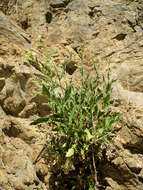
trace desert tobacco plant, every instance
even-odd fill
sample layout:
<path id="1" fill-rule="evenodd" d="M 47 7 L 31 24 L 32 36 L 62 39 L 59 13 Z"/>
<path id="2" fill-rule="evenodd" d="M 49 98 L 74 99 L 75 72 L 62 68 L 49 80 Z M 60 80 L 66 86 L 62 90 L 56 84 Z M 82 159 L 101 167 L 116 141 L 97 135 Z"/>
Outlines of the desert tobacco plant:
<path id="1" fill-rule="evenodd" d="M 42 96 L 47 97 L 47 103 L 51 110 L 49 116 L 45 118 L 40 118 L 32 122 L 31 124 L 34 125 L 46 123 L 48 127 L 51 126 L 53 131 L 55 132 L 47 146 L 47 151 L 51 151 L 56 160 L 62 160 L 60 166 L 60 171 L 67 171 L 76 170 L 76 166 L 80 162 L 79 172 L 82 177 L 83 175 L 81 171 L 85 172 L 90 170 L 89 174 L 85 181 L 86 185 L 82 187 L 77 188 L 77 184 L 73 184 L 72 189 L 87 189 L 87 188 L 91 190 L 98 186 L 97 171 L 96 167 L 97 155 L 100 149 L 112 139 L 114 132 L 114 124 L 119 120 L 119 114 L 113 113 L 111 107 L 114 102 L 111 97 L 112 89 L 112 85 L 115 81 L 110 78 L 110 68 L 105 76 L 106 77 L 101 77 L 98 72 L 95 63 L 93 68 L 95 75 L 92 77 L 85 73 L 82 65 L 78 65 L 76 69 L 80 72 L 81 83 L 78 87 L 74 86 L 73 83 L 72 76 L 69 81 L 65 81 L 64 85 L 61 83 L 67 74 L 66 71 L 66 62 L 59 71 L 56 66 L 54 61 L 52 67 L 56 69 L 54 69 L 55 74 L 54 77 L 47 72 L 41 64 L 40 67 L 44 75 L 44 78 L 38 80 L 42 87 Z M 85 167 L 82 169 L 80 168 Z"/>

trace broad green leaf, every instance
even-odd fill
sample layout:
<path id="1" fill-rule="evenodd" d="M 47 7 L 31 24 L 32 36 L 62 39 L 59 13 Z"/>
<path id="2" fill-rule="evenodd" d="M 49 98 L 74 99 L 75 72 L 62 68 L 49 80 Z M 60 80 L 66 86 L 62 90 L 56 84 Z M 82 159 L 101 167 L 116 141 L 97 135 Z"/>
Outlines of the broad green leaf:
<path id="1" fill-rule="evenodd" d="M 82 149 L 80 151 L 82 156 L 83 154 L 84 156 L 84 150 Z"/>
<path id="2" fill-rule="evenodd" d="M 76 188 L 75 184 L 72 188 L 72 190 L 75 190 Z"/>
<path id="3" fill-rule="evenodd" d="M 100 128 L 99 131 L 100 135 L 101 133 L 101 136 L 104 130 L 103 128 Z"/>
<path id="4" fill-rule="evenodd" d="M 66 157 L 70 157 L 74 155 L 74 148 L 70 148 L 70 150 L 69 148 L 66 154 Z"/>
<path id="5" fill-rule="evenodd" d="M 61 146 L 64 148 L 65 148 L 67 144 L 65 143 Z"/>
<path id="6" fill-rule="evenodd" d="M 88 139 L 89 141 L 92 137 L 93 139 L 93 134 L 92 136 L 90 132 L 87 128 L 83 131 L 86 133 Z"/>

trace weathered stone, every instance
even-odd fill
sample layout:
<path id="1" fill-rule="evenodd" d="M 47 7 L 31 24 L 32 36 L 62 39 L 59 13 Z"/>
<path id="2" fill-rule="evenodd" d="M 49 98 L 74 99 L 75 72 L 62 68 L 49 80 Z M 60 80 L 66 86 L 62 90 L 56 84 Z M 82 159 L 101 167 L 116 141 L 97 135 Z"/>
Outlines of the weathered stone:
<path id="1" fill-rule="evenodd" d="M 0 9 L 4 13 L 0 12 L 0 110 L 0 121 L 2 126 L 0 129 L 0 177 L 0 188 L 7 190 L 19 189 L 30 190 L 38 187 L 38 183 L 44 183 L 48 184 L 49 175 L 44 165 L 38 164 L 36 170 L 32 163 L 42 148 L 35 144 L 44 140 L 44 135 L 39 135 L 35 132 L 36 128 L 29 126 L 30 121 L 29 117 L 34 117 L 35 114 L 43 116 L 48 114 L 49 108 L 42 104 L 48 101 L 32 92 L 40 89 L 39 85 L 34 82 L 34 78 L 41 75 L 37 66 L 25 60 L 22 54 L 23 49 L 31 47 L 33 51 L 36 51 L 37 41 L 42 38 L 46 47 L 53 49 L 58 48 L 60 55 L 57 60 L 63 60 L 68 57 L 69 52 L 78 57 L 77 62 L 81 59 L 77 49 L 84 44 L 85 64 L 88 72 L 92 75 L 89 61 L 93 58 L 102 65 L 103 74 L 108 62 L 113 67 L 114 75 L 117 80 L 114 86 L 113 98 L 124 102 L 124 106 L 120 105 L 122 111 L 127 112 L 123 119 L 117 136 L 105 153 L 106 157 L 106 161 L 105 165 L 101 167 L 102 178 L 105 178 L 106 190 L 143 190 L 142 154 L 143 150 L 142 146 L 143 132 L 142 124 L 143 120 L 143 110 L 142 112 L 143 100 L 142 64 L 143 58 L 143 9 L 142 0 L 134 1 L 130 1 L 112 0 L 108 1 L 94 0 L 78 0 L 74 1 L 66 0 L 37 1 L 31 0 L 0 0 Z M 79 86 L 79 75 L 75 70 L 72 74 L 74 84 Z M 35 176 L 40 170 L 43 177 L 42 182 Z M 66 78 L 68 81 L 70 72 L 68 72 Z"/>
<path id="2" fill-rule="evenodd" d="M 5 85 L 5 79 L 4 78 L 0 78 L 0 92 L 2 90 Z"/>
<path id="3" fill-rule="evenodd" d="M 138 174 L 138 172 L 139 174 L 143 166 L 143 156 L 140 154 L 134 154 L 132 155 L 129 151 L 125 150 L 122 154 L 122 155 L 124 158 L 124 160 L 129 168 L 134 172 Z"/>
<path id="4" fill-rule="evenodd" d="M 53 8 L 58 8 L 63 7 L 71 0 L 52 0 L 50 4 Z"/>
<path id="5" fill-rule="evenodd" d="M 41 138 L 38 133 L 34 132 L 32 134 L 28 132 L 33 130 L 28 128 L 23 131 L 25 127 L 21 127 L 22 125 L 25 126 L 24 121 L 20 124 L 21 120 L 17 121 L 14 117 L 11 125 L 13 122 L 13 126 L 10 128 L 14 127 L 15 125 L 15 129 L 19 130 L 21 132 L 16 134 L 16 130 L 15 132 L 9 129 L 8 129 L 9 123 L 2 124 L 4 131 L 5 135 L 0 135 L 0 170 L 1 176 L 0 183 L 4 189 L 13 189 L 11 190 L 18 189 L 24 189 L 28 190 L 32 189 L 40 184 L 40 182 L 36 175 L 36 171 L 34 167 L 33 163 L 37 154 L 38 149 L 41 150 L 41 148 L 36 145 L 35 144 L 35 140 L 32 139 L 37 138 L 37 140 Z M 28 144 L 32 144 L 33 143 L 33 148 L 28 145 Z M 6 128 L 9 131 L 5 132 Z M 35 147 L 37 149 L 34 151 Z"/>
<path id="6" fill-rule="evenodd" d="M 21 29 L 17 27 L 15 23 L 15 25 L 8 20 L 4 14 L 0 11 L 0 36 L 3 36 L 8 39 L 14 43 L 18 45 L 25 46 L 29 46 L 30 40 L 26 37 L 26 33 L 25 35 L 24 32 L 20 30 Z"/>
<path id="7" fill-rule="evenodd" d="M 12 97 L 8 97 L 4 102 L 4 106 L 3 107 L 7 114 L 11 113 L 9 114 L 13 115 L 17 115 L 20 111 L 21 112 L 25 106 L 25 100 L 21 99 L 19 96 L 15 96 L 13 97 L 17 97 L 16 101 L 14 102 Z"/>

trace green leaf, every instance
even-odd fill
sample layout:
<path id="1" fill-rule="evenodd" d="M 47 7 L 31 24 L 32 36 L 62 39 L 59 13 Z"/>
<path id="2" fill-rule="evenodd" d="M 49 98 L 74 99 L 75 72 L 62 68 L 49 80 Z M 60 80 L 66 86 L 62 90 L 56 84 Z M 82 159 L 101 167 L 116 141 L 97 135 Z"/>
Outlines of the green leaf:
<path id="1" fill-rule="evenodd" d="M 64 101 L 68 101 L 66 100 L 70 97 L 72 90 L 72 85 L 70 85 L 66 88 L 65 92 Z"/>
<path id="2" fill-rule="evenodd" d="M 65 143 L 61 146 L 64 148 L 66 147 L 67 143 Z"/>
<path id="3" fill-rule="evenodd" d="M 50 93 L 48 87 L 46 85 L 42 84 L 42 89 L 43 87 L 42 91 L 43 89 L 43 95 L 46 95 L 49 99 L 50 97 Z"/>
<path id="4" fill-rule="evenodd" d="M 114 120 L 113 120 L 111 116 L 109 116 L 105 118 L 105 125 L 106 129 L 109 125 L 111 125 Z"/>
<path id="5" fill-rule="evenodd" d="M 84 144 L 83 146 L 86 151 L 88 151 L 88 147 L 87 144 Z"/>
<path id="6" fill-rule="evenodd" d="M 82 156 L 83 154 L 84 156 L 84 150 L 82 149 L 80 151 Z"/>
<path id="7" fill-rule="evenodd" d="M 87 128 L 83 131 L 86 133 L 88 139 L 89 141 L 92 137 L 93 139 L 93 134 L 92 136 L 90 132 Z"/>
<path id="8" fill-rule="evenodd" d="M 75 184 L 72 188 L 72 190 L 75 190 L 76 188 Z"/>
<path id="9" fill-rule="evenodd" d="M 101 136 L 104 130 L 103 128 L 100 128 L 99 131 L 100 135 L 101 133 Z"/>
<path id="10" fill-rule="evenodd" d="M 53 121 L 49 118 L 40 118 L 36 120 L 29 124 L 32 125 L 36 125 L 48 122 L 49 122 Z"/>
<path id="11" fill-rule="evenodd" d="M 66 154 L 66 157 L 70 157 L 74 155 L 74 148 L 70 148 L 70 150 L 69 148 Z"/>

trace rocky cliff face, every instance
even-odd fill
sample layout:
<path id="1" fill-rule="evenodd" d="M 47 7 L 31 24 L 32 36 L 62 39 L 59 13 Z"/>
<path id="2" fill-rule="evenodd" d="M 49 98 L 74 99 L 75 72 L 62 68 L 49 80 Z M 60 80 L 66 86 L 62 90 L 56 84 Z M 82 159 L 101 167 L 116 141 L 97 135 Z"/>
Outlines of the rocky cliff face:
<path id="1" fill-rule="evenodd" d="M 38 129 L 29 125 L 32 119 L 39 115 L 45 115 L 48 110 L 41 103 L 45 101 L 32 92 L 40 88 L 34 80 L 35 76 L 41 76 L 40 71 L 27 61 L 23 53 L 25 49 L 36 51 L 37 41 L 42 38 L 47 47 L 53 49 L 58 48 L 62 56 L 66 56 L 69 51 L 78 56 L 77 50 L 80 45 L 84 45 L 87 62 L 85 63 L 90 73 L 89 60 L 94 57 L 98 63 L 102 63 L 105 68 L 108 62 L 113 68 L 114 74 L 117 79 L 114 89 L 113 96 L 118 100 L 120 109 L 125 112 L 123 120 L 118 130 L 117 136 L 107 149 L 104 154 L 106 162 L 100 168 L 103 189 L 110 190 L 143 190 L 143 129 L 142 125 L 143 117 L 143 83 L 142 79 L 143 57 L 143 0 L 112 0 L 108 1 L 104 0 L 23 0 L 0 0 L 0 100 L 1 125 L 0 130 L 0 189 L 5 190 L 31 190 L 43 186 L 43 189 L 48 189 L 49 177 L 48 169 L 40 160 L 37 164 L 33 164 L 42 147 L 39 143 L 44 142 L 44 133 L 37 132 Z"/>

